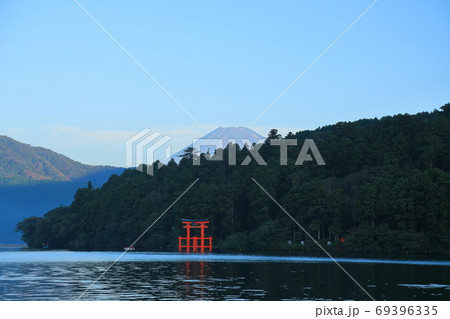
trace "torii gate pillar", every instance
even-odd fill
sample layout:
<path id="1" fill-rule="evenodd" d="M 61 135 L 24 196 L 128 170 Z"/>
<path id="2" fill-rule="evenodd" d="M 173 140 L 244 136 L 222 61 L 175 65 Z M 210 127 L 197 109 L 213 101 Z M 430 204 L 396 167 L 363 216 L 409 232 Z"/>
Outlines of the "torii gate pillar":
<path id="1" fill-rule="evenodd" d="M 186 252 L 200 252 L 202 253 L 206 251 L 212 252 L 212 237 L 205 237 L 205 229 L 209 227 L 206 224 L 210 223 L 209 219 L 196 219 L 198 220 L 190 219 L 182 219 L 183 227 L 186 228 L 186 237 L 179 237 L 178 249 L 180 253 L 184 250 Z M 191 229 L 200 229 L 200 237 L 195 236 L 191 237 Z"/>

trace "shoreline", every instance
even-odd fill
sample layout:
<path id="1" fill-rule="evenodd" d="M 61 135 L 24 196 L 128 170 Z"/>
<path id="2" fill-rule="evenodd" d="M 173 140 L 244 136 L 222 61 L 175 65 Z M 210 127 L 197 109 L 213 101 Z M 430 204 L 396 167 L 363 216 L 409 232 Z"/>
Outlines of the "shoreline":
<path id="1" fill-rule="evenodd" d="M 120 261 L 127 262 L 231 262 L 242 263 L 253 262 L 258 263 L 262 262 L 273 263 L 335 263 L 330 257 L 305 255 L 303 256 L 295 255 L 285 256 L 279 255 L 215 253 L 203 253 L 155 252 L 148 251 L 144 252 L 134 251 L 128 252 L 121 257 Z M 15 251 L 3 251 L 0 255 L 0 263 L 33 262 L 113 262 L 122 253 L 115 251 L 81 251 L 59 250 L 19 250 Z M 338 263 L 365 264 L 406 265 L 437 266 L 441 266 L 450 267 L 450 260 L 428 259 L 411 259 L 389 258 L 385 258 L 388 256 L 368 257 L 347 256 L 345 257 L 333 257 Z"/>

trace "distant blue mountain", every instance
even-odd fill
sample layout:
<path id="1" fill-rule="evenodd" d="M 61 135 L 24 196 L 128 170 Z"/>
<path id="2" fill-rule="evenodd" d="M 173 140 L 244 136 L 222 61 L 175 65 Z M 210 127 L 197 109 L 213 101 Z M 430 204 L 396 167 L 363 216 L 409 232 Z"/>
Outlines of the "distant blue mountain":
<path id="1" fill-rule="evenodd" d="M 20 235 L 14 232 L 16 224 L 24 218 L 31 216 L 41 216 L 50 210 L 60 205 L 66 205 L 70 204 L 77 189 L 81 187 L 86 187 L 90 180 L 94 186 L 100 187 L 107 181 L 112 174 L 121 174 L 124 169 L 110 166 L 93 166 L 80 163 L 62 155 L 41 147 L 36 147 L 19 142 L 6 136 L 0 136 L 0 243 L 20 242 Z"/>
<path id="2" fill-rule="evenodd" d="M 88 175 L 75 181 L 43 182 L 27 185 L 0 185 L 0 243 L 17 243 L 21 242 L 19 233 L 15 233 L 16 224 L 24 218 L 32 216 L 42 216 L 48 211 L 61 205 L 69 205 L 73 200 L 74 194 L 78 188 L 87 186 L 88 181 L 92 181 L 94 187 L 100 187 L 107 181 L 112 174 L 121 174 L 124 169 L 116 168 L 104 172 L 100 175 Z"/>

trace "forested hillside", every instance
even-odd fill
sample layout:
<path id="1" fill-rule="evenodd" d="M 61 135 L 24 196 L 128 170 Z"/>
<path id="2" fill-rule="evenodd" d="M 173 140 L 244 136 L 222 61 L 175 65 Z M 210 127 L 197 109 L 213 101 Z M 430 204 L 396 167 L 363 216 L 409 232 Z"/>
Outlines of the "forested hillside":
<path id="1" fill-rule="evenodd" d="M 283 137 L 298 140 L 298 146 L 288 147 L 288 166 L 279 165 L 280 149 L 267 143 L 262 146 L 259 152 L 268 165 L 259 167 L 253 159 L 248 166 L 240 165 L 249 152 L 245 149 L 237 151 L 237 166 L 228 166 L 228 148 L 224 150 L 225 160 L 213 162 L 202 159 L 200 167 L 192 165 L 192 153 L 187 152 L 179 164 L 171 162 L 151 176 L 136 170 L 127 170 L 120 176 L 114 175 L 100 188 L 87 187 L 78 190 L 71 206 L 57 208 L 47 213 L 44 218 L 34 217 L 25 219 L 17 227 L 30 247 L 40 247 L 44 241 L 52 248 L 85 249 L 121 249 L 132 242 L 198 177 L 198 182 L 136 245 L 137 249 L 158 249 L 175 250 L 181 229 L 180 218 L 211 218 L 209 233 L 213 236 L 215 249 L 251 250 L 309 249 L 311 241 L 268 197 L 251 179 L 256 180 L 285 207 L 288 212 L 316 238 L 323 242 L 332 241 L 331 249 L 343 249 L 347 251 L 409 253 L 450 253 L 450 103 L 439 110 L 412 115 L 399 115 L 353 122 L 342 122 L 312 131 L 303 131 Z M 322 167 L 314 162 L 306 162 L 299 167 L 294 164 L 305 138 L 314 140 L 326 164 Z M 275 129 L 269 133 L 269 138 L 281 138 Z M 338 238 L 345 238 L 345 243 L 339 243 Z M 299 244 L 304 239 L 305 247 Z"/>

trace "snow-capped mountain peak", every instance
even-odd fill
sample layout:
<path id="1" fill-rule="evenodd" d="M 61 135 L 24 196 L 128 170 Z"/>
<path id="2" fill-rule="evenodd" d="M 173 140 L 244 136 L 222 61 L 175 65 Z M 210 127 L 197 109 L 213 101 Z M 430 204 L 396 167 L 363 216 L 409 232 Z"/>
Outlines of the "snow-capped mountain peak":
<path id="1" fill-rule="evenodd" d="M 192 144 L 184 148 L 172 156 L 171 157 L 177 162 L 179 162 L 180 158 L 179 156 L 183 154 L 185 149 L 189 147 L 192 147 L 201 153 L 205 153 L 209 151 L 212 155 L 217 147 L 214 145 L 220 145 L 223 147 L 225 147 L 231 142 L 238 144 L 242 149 L 247 141 L 251 144 L 256 143 L 260 141 L 265 139 L 265 137 L 248 128 L 240 126 L 241 127 L 219 127 L 198 139 Z"/>

